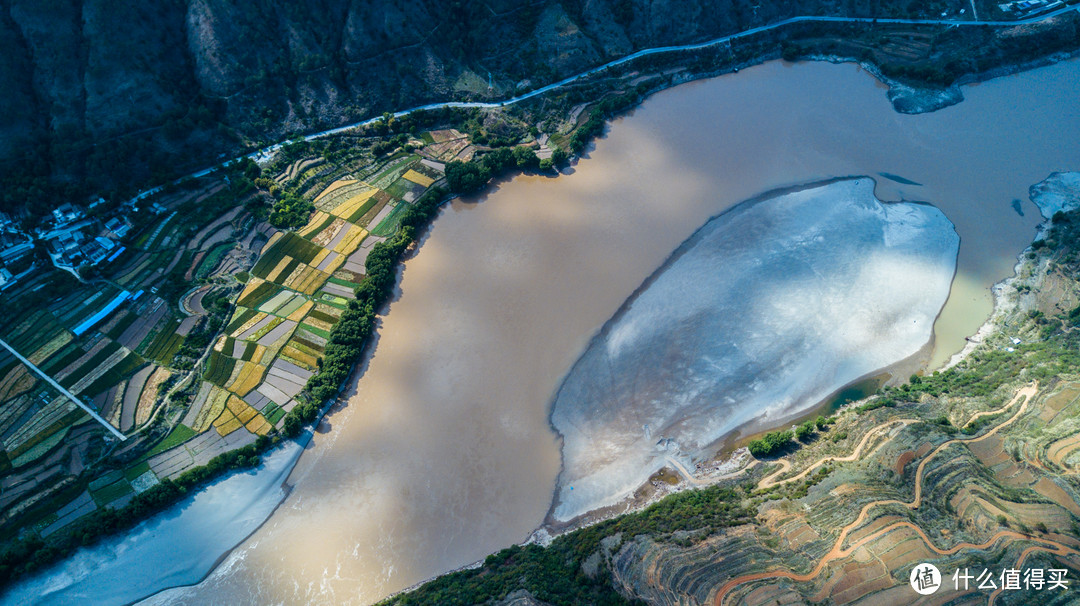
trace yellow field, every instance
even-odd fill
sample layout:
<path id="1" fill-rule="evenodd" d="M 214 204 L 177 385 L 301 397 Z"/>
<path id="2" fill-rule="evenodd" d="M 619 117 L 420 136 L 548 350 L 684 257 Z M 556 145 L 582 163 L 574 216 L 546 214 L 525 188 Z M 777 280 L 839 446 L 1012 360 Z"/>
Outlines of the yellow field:
<path id="1" fill-rule="evenodd" d="M 257 415 L 257 411 L 240 398 L 234 396 L 229 398 L 227 406 L 228 408 L 242 424 L 246 423 Z"/>
<path id="2" fill-rule="evenodd" d="M 247 406 L 244 410 L 238 413 L 234 413 L 240 421 L 242 423 L 246 423 L 256 416 L 258 413 L 253 407 Z"/>
<path id="3" fill-rule="evenodd" d="M 311 301 L 307 301 L 299 308 L 291 314 L 289 315 L 287 319 L 292 321 L 299 322 L 308 314 L 314 305 Z"/>
<path id="4" fill-rule="evenodd" d="M 327 275 L 327 276 L 331 275 L 347 261 L 348 255 L 346 254 L 339 254 L 335 259 L 331 261 L 324 271 Z"/>
<path id="5" fill-rule="evenodd" d="M 246 429 L 255 434 L 260 435 L 266 435 L 272 427 L 266 419 L 261 415 L 258 414 L 245 424 Z"/>
<path id="6" fill-rule="evenodd" d="M 55 337 L 27 357 L 33 364 L 38 365 L 71 341 L 73 340 L 73 335 L 65 330 Z"/>
<path id="7" fill-rule="evenodd" d="M 268 349 L 264 346 L 256 344 L 255 351 L 252 356 L 251 361 L 261 363 L 261 359 L 265 354 Z"/>
<path id="8" fill-rule="evenodd" d="M 364 238 L 367 236 L 368 232 L 363 228 L 350 224 L 349 231 L 333 250 L 343 256 L 347 255 L 355 251 Z"/>
<path id="9" fill-rule="evenodd" d="M 279 283 L 280 275 L 293 260 L 293 258 L 287 255 L 285 255 L 268 275 L 267 280 L 272 282 Z"/>
<path id="10" fill-rule="evenodd" d="M 281 351 L 281 356 L 291 360 L 301 366 L 313 369 L 317 368 L 317 357 L 300 350 L 290 343 Z"/>
<path id="11" fill-rule="evenodd" d="M 251 362 L 245 362 L 241 361 L 237 363 L 238 370 L 234 375 L 235 379 L 226 387 L 231 391 L 236 394 L 241 396 L 245 395 L 258 386 L 261 381 L 266 369 L 264 366 Z"/>
<path id="12" fill-rule="evenodd" d="M 314 317 L 310 317 L 305 320 L 305 323 L 325 331 L 330 331 L 333 326 L 331 323 L 318 319 Z"/>
<path id="13" fill-rule="evenodd" d="M 331 193 L 335 190 L 340 188 L 357 182 L 357 179 L 340 179 L 332 183 L 315 198 L 313 202 L 317 202 L 322 198 Z"/>
<path id="14" fill-rule="evenodd" d="M 230 335 L 235 338 L 242 334 L 267 316 L 268 314 L 259 311 L 256 315 L 246 322 Z M 231 355 L 231 352 L 224 352 L 230 355 Z"/>
<path id="15" fill-rule="evenodd" d="M 193 424 L 192 429 L 200 433 L 208 429 L 213 421 L 220 417 L 226 406 L 226 401 L 232 394 L 214 385 L 202 408 L 197 415 L 196 419 Z"/>
<path id="16" fill-rule="evenodd" d="M 150 415 L 157 400 L 159 391 L 159 386 L 171 376 L 172 372 L 164 368 L 157 368 L 150 376 L 146 382 L 140 395 L 138 401 L 135 414 L 135 425 L 140 426 L 148 420 Z"/>
<path id="17" fill-rule="evenodd" d="M 321 211 L 317 211 L 306 226 L 295 233 L 298 235 L 305 238 L 312 234 L 319 225 L 329 216 L 328 213 Z"/>
<path id="18" fill-rule="evenodd" d="M 309 265 L 316 267 L 332 252 L 330 250 L 323 248 L 314 258 Z"/>
<path id="19" fill-rule="evenodd" d="M 336 207 L 331 213 L 336 216 L 346 218 L 350 216 L 375 194 L 378 190 L 373 188 L 352 197 Z"/>
<path id="20" fill-rule="evenodd" d="M 402 177 L 410 181 L 418 184 L 424 187 L 429 187 L 435 180 L 412 169 L 409 169 Z"/>
<path id="21" fill-rule="evenodd" d="M 248 282 L 242 291 L 237 300 L 240 300 L 252 293 L 256 288 L 264 282 L 264 280 L 255 276 L 251 276 Z"/>
<path id="22" fill-rule="evenodd" d="M 285 286 L 295 291 L 300 291 L 297 285 L 303 282 L 315 270 L 311 267 L 305 264 L 299 264 L 292 272 L 289 276 L 283 278 L 280 283 Z"/>
<path id="23" fill-rule="evenodd" d="M 230 412 L 226 409 L 222 414 L 214 423 L 215 430 L 223 437 L 228 435 L 234 431 L 239 429 L 243 426 L 238 419 Z"/>
<path id="24" fill-rule="evenodd" d="M 313 269 L 311 273 L 302 282 L 297 285 L 296 290 L 305 294 L 310 295 L 317 291 L 328 278 L 330 274 L 328 273 Z M 332 268 L 337 261 L 331 263 Z"/>
<path id="25" fill-rule="evenodd" d="M 259 255 L 265 254 L 273 245 L 278 240 L 283 236 L 283 232 L 275 232 L 268 240 L 267 242 L 261 250 Z"/>
<path id="26" fill-rule="evenodd" d="M 0 382 L 0 401 L 16 397 L 29 390 L 37 381 L 36 377 L 30 374 L 26 366 L 20 364 L 15 366 L 12 370 L 8 372 Z"/>

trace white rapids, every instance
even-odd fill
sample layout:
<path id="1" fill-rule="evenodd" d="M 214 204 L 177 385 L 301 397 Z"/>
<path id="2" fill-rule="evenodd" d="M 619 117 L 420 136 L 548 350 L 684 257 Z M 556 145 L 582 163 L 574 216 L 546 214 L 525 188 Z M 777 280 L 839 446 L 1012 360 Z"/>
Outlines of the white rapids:
<path id="1" fill-rule="evenodd" d="M 624 499 L 672 458 L 690 466 L 728 432 L 747 422 L 777 420 L 808 409 L 848 383 L 914 355 L 931 340 L 934 321 L 949 295 L 960 240 L 951 223 L 936 207 L 918 203 L 881 203 L 874 195 L 874 180 L 864 178 L 836 181 L 745 203 L 709 221 L 679 248 L 602 329 L 570 371 L 555 398 L 550 420 L 563 439 L 563 463 L 553 517 L 564 521 Z"/>

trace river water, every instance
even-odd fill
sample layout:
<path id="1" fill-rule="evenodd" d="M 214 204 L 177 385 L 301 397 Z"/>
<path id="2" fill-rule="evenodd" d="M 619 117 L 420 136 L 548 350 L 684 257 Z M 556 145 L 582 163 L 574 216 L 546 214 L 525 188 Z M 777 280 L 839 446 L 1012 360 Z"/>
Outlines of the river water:
<path id="1" fill-rule="evenodd" d="M 547 420 L 554 391 L 598 329 L 679 244 L 714 215 L 764 191 L 842 176 L 876 176 L 879 199 L 932 201 L 951 221 L 962 240 L 951 295 L 935 326 L 934 365 L 944 361 L 983 322 L 992 307 L 988 286 L 1011 273 L 1016 256 L 1032 238 L 1039 214 L 1027 198 L 1027 188 L 1054 171 L 1080 168 L 1080 63 L 1070 62 L 966 88 L 964 103 L 928 115 L 910 116 L 894 113 L 879 82 L 854 65 L 771 63 L 736 74 L 680 86 L 655 95 L 629 116 L 616 121 L 605 138 L 569 174 L 556 178 L 522 176 L 501 184 L 480 201 L 456 202 L 441 214 L 417 256 L 405 264 L 399 298 L 382 321 L 378 346 L 343 409 L 330 415 L 290 477 L 293 490 L 273 515 L 198 585 L 165 591 L 152 600 L 163 604 L 368 603 L 527 537 L 548 514 L 560 466 L 559 443 Z M 156 575 L 153 556 L 127 563 L 134 574 Z M 185 538 L 178 532 L 157 539 L 165 561 L 168 546 Z M 114 591 L 85 589 L 101 602 L 119 601 Z M 878 177 L 880 172 L 921 184 L 913 185 Z M 1012 209 L 1017 198 L 1024 217 Z"/>

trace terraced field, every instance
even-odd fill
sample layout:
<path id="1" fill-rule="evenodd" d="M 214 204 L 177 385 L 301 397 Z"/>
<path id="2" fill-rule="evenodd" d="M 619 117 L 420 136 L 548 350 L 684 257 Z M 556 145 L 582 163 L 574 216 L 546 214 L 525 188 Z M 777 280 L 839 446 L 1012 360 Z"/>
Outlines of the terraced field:
<path id="1" fill-rule="evenodd" d="M 237 306 L 208 360 L 203 376 L 207 383 L 224 389 L 253 409 L 264 413 L 268 424 L 280 423 L 285 411 L 292 409 L 308 378 L 316 371 L 329 333 L 340 316 L 340 309 L 352 296 L 363 277 L 363 261 L 370 247 L 370 229 L 385 236 L 393 233 L 408 203 L 373 184 L 379 182 L 396 191 L 420 193 L 441 178 L 441 173 L 422 163 L 417 155 L 394 158 L 374 173 L 372 182 L 346 177 L 334 181 L 312 199 L 317 209 L 306 225 L 291 233 L 277 234 L 266 243 L 237 299 Z M 232 421 L 237 412 L 228 407 L 218 410 L 212 424 L 223 436 L 248 425 Z M 211 396 L 202 400 L 203 408 L 222 405 Z M 205 428 L 205 414 L 196 412 L 199 428 Z"/>
<path id="2" fill-rule="evenodd" d="M 103 506 L 121 506 L 165 477 L 174 477 L 229 450 L 249 444 L 278 427 L 319 367 L 327 337 L 364 276 L 363 260 L 374 243 L 383 240 L 369 234 L 370 229 L 392 230 L 413 197 L 443 178 L 441 172 L 421 164 L 418 155 L 399 154 L 378 162 L 353 167 L 361 180 L 322 158 L 295 159 L 274 182 L 301 192 L 315 184 L 328 184 L 306 195 L 317 208 L 303 228 L 283 233 L 258 220 L 257 207 L 269 194 L 242 188 L 218 175 L 157 195 L 153 209 L 138 215 L 124 253 L 95 279 L 80 283 L 58 271 L 39 280 L 40 288 L 9 291 L 2 303 L 8 316 L 0 329 L 0 336 L 131 438 L 115 447 L 105 443 L 88 415 L 5 354 L 0 355 L 0 527 L 22 529 L 28 524 L 43 537 Z M 82 472 L 105 451 L 122 462 L 123 470 Z M 33 297 L 33 304 L 21 305 L 11 293 Z"/>

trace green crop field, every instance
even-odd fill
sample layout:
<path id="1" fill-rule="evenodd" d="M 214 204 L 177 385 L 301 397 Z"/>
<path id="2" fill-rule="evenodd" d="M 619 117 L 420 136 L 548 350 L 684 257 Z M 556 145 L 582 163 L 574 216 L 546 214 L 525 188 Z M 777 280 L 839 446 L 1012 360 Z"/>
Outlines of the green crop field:
<path id="1" fill-rule="evenodd" d="M 127 480 L 132 481 L 150 470 L 149 464 L 144 460 L 143 460 L 127 468 L 124 472 L 124 476 Z"/>
<path id="2" fill-rule="evenodd" d="M 115 342 L 110 342 L 80 366 L 76 370 L 59 382 L 64 387 L 69 389 L 76 383 L 89 373 L 97 368 L 114 353 L 119 350 L 121 346 Z"/>
<path id="3" fill-rule="evenodd" d="M 123 332 L 139 319 L 138 315 L 134 313 L 129 313 L 122 318 L 104 334 L 110 338 L 115 339 L 119 339 Z M 121 306 L 116 313 L 125 308 Z"/>
<path id="4" fill-rule="evenodd" d="M 170 449 L 185 442 L 196 435 L 194 430 L 182 424 L 178 424 L 166 437 L 140 458 L 144 461 L 155 455 Z"/>
<path id="5" fill-rule="evenodd" d="M 69 326 L 75 326 L 84 319 L 90 316 L 105 305 L 119 292 L 111 288 L 104 288 L 74 289 L 71 294 L 50 305 L 50 309 L 59 321 Z"/>
<path id="6" fill-rule="evenodd" d="M 305 323 L 301 323 L 300 327 L 308 331 L 325 339 L 329 339 L 329 332 Z"/>
<path id="7" fill-rule="evenodd" d="M 64 329 L 53 317 L 48 311 L 40 310 L 27 317 L 17 324 L 13 323 L 16 327 L 5 335 L 6 339 L 17 351 L 29 356 L 40 347 L 48 342 Z"/>
<path id="8" fill-rule="evenodd" d="M 328 293 L 324 292 L 319 296 L 320 300 L 327 304 L 344 310 L 347 305 L 348 301 L 341 297 Z"/>
<path id="9" fill-rule="evenodd" d="M 82 393 L 88 396 L 92 397 L 102 392 L 119 383 L 137 370 L 145 364 L 145 360 L 140 356 L 134 353 L 130 353 L 84 389 Z"/>
<path id="10" fill-rule="evenodd" d="M 335 284 L 354 290 L 359 287 L 359 283 L 353 282 L 339 278 L 333 277 L 327 278 L 327 282 Z"/>
<path id="11" fill-rule="evenodd" d="M 204 376 L 205 380 L 218 386 L 223 388 L 230 378 L 237 361 L 233 358 L 216 351 L 212 351 L 208 359 Z"/>
<path id="12" fill-rule="evenodd" d="M 280 285 L 270 282 L 263 282 L 257 286 L 243 298 L 237 301 L 237 305 L 248 308 L 255 308 L 276 295 L 281 289 Z"/>
<path id="13" fill-rule="evenodd" d="M 225 334 L 230 334 L 238 329 L 258 314 L 257 310 L 249 309 L 245 309 L 241 307 L 237 307 L 235 314 L 225 330 Z"/>
<path id="14" fill-rule="evenodd" d="M 221 261 L 226 254 L 234 248 L 235 244 L 232 242 L 226 242 L 217 245 L 206 254 L 200 263 L 195 273 L 195 279 L 204 279 Z"/>
<path id="15" fill-rule="evenodd" d="M 277 275 L 276 280 L 282 282 L 291 275 L 291 273 L 302 263 L 297 259 L 293 258 L 292 260 L 287 263 L 279 274 Z"/>
<path id="16" fill-rule="evenodd" d="M 124 480 L 120 480 L 95 491 L 91 491 L 91 495 L 96 503 L 100 506 L 104 506 L 124 496 L 133 492 L 133 490 L 128 482 Z"/>
<path id="17" fill-rule="evenodd" d="M 413 155 L 408 155 L 398 160 L 389 162 L 380 173 L 376 176 L 370 182 L 377 187 L 385 189 L 386 186 L 396 180 L 410 168 L 412 164 L 419 160 L 419 156 Z"/>
<path id="18" fill-rule="evenodd" d="M 395 198 L 401 199 L 411 190 L 415 184 L 403 178 L 400 178 L 386 188 L 387 193 L 388 193 Z"/>
<path id="19" fill-rule="evenodd" d="M 338 317 L 333 316 L 325 312 L 318 310 L 313 310 L 309 315 L 309 317 L 326 322 L 332 324 L 336 323 L 338 321 Z"/>
<path id="20" fill-rule="evenodd" d="M 86 352 L 77 343 L 73 341 L 52 356 L 44 363 L 40 365 L 41 370 L 49 374 L 54 374 L 74 362 Z"/>
<path id="21" fill-rule="evenodd" d="M 286 412 L 284 409 L 279 408 L 270 415 L 266 417 L 269 423 L 276 426 L 278 422 L 281 418 L 285 416 Z"/>
<path id="22" fill-rule="evenodd" d="M 388 237 L 393 236 L 396 231 L 401 220 L 401 216 L 409 206 L 406 202 L 400 202 L 377 226 L 370 230 L 372 235 L 377 236 Z"/>
<path id="23" fill-rule="evenodd" d="M 376 195 L 370 198 L 362 205 L 346 218 L 347 221 L 354 224 L 358 224 L 357 222 L 377 204 L 381 201 L 376 193 Z"/>
<path id="24" fill-rule="evenodd" d="M 70 431 L 70 427 L 62 427 L 52 433 L 40 432 L 38 436 L 45 436 L 28 449 L 25 449 L 22 453 L 15 457 L 10 461 L 12 466 L 16 468 L 22 467 L 35 461 L 48 453 L 63 442 L 64 439 Z"/>
<path id="25" fill-rule="evenodd" d="M 264 277 L 271 272 L 284 257 L 288 256 L 301 262 L 306 263 L 310 262 L 323 249 L 313 243 L 289 231 L 276 241 L 259 259 L 251 273 L 260 277 Z"/>
<path id="26" fill-rule="evenodd" d="M 290 342 L 301 345 L 305 348 L 309 349 L 313 352 L 320 354 L 324 353 L 324 346 L 304 338 L 301 336 L 294 336 Z"/>
<path id="27" fill-rule="evenodd" d="M 160 332 L 145 350 L 144 354 L 146 358 L 156 360 L 164 366 L 168 366 L 171 362 L 173 358 L 182 345 L 185 337 L 175 332 L 175 323 L 169 323 L 164 330 Z"/>

